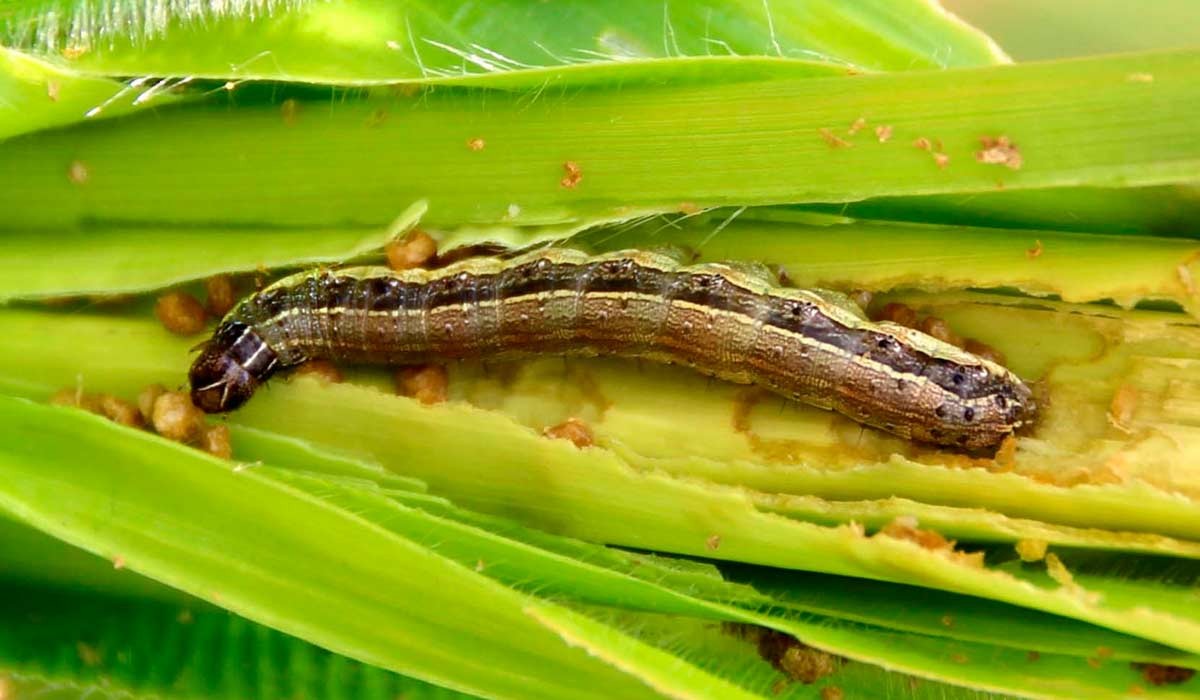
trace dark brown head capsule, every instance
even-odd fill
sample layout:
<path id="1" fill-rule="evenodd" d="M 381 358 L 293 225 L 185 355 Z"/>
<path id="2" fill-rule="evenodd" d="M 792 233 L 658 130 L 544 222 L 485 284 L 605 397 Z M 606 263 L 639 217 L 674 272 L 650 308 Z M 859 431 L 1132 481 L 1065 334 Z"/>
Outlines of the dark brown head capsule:
<path id="1" fill-rule="evenodd" d="M 207 413 L 225 412 L 238 408 L 252 396 L 255 390 L 273 374 L 279 364 L 277 355 L 250 326 L 239 321 L 228 321 L 220 325 L 191 368 L 189 374 L 192 402 Z"/>

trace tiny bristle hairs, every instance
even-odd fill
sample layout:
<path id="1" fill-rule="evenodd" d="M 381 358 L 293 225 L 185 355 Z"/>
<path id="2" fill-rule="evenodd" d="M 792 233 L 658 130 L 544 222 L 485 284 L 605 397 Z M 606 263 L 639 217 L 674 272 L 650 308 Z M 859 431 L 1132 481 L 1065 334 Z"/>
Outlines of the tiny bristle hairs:
<path id="1" fill-rule="evenodd" d="M 251 21 L 274 15 L 297 11 L 323 0 L 90 0 L 86 2 L 56 2 L 34 3 L 27 9 L 19 7 L 6 8 L 0 2 L 0 14 L 4 20 L 0 25 L 0 43 L 11 47 L 53 52 L 68 51 L 84 52 L 126 43 L 138 46 L 165 36 L 168 32 L 194 26 L 209 26 L 224 20 L 238 19 Z"/>
<path id="2" fill-rule="evenodd" d="M 826 291 L 784 288 L 753 269 L 721 264 L 683 265 L 663 253 L 631 251 L 595 256 L 568 249 L 553 248 L 511 259 L 474 258 L 440 269 L 397 272 L 379 267 L 311 271 L 292 275 L 243 300 L 222 322 L 190 370 L 193 400 L 208 413 L 239 408 L 274 372 L 312 359 L 392 365 L 439 363 L 462 359 L 498 360 L 548 354 L 583 356 L 610 355 L 679 364 L 731 382 L 758 385 L 796 401 L 839 412 L 856 421 L 912 440 L 969 449 L 991 447 L 1036 418 L 1037 409 L 1029 386 L 1006 368 L 915 330 L 891 323 L 869 321 L 855 304 L 842 295 Z"/>

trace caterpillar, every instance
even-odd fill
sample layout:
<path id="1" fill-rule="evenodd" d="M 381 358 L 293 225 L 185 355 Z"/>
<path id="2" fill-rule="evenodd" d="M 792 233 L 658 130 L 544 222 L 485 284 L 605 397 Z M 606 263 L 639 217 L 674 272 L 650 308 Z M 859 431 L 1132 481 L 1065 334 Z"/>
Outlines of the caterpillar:
<path id="1" fill-rule="evenodd" d="M 1037 407 L 1029 387 L 1006 368 L 912 329 L 887 322 L 870 322 L 850 299 L 832 292 L 780 287 L 761 273 L 727 264 L 683 265 L 668 255 L 634 250 L 595 257 L 570 249 L 549 249 L 511 259 L 474 258 L 440 269 L 396 272 L 380 267 L 310 271 L 289 276 L 240 302 L 223 320 L 189 370 L 194 403 L 209 413 L 238 409 L 276 371 L 314 358 L 356 363 L 413 364 L 465 359 L 509 359 L 539 354 L 624 356 L 684 365 L 731 382 L 758 385 L 796 401 L 842 413 L 855 421 L 916 441 L 972 449 L 992 446 L 1036 418 Z"/>

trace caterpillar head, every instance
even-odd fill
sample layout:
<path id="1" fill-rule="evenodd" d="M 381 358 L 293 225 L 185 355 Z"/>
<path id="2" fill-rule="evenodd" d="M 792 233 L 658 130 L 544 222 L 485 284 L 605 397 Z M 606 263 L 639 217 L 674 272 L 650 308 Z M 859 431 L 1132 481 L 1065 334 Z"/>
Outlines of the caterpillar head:
<path id="1" fill-rule="evenodd" d="M 238 321 L 227 321 L 219 326 L 191 367 L 189 374 L 192 402 L 207 413 L 216 413 L 234 410 L 246 402 L 260 385 L 275 371 L 278 365 L 278 356 L 249 325 Z"/>

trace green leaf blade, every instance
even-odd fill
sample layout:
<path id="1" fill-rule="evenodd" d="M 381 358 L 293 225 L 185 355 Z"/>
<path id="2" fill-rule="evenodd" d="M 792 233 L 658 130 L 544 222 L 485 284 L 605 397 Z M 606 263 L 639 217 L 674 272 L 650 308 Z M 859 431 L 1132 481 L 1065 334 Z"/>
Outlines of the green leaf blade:
<path id="1" fill-rule="evenodd" d="M 618 675 L 606 672 L 539 631 L 520 611 L 522 598 L 424 549 L 383 534 L 379 530 L 256 476 L 185 448 L 126 429 L 123 441 L 110 438 L 116 428 L 99 418 L 7 399 L 0 401 L 6 414 L 2 480 L 4 510 L 84 547 L 224 605 L 257 620 L 366 661 L 455 688 L 502 697 L 561 697 L 563 679 L 598 674 L 596 688 L 636 690 Z M 78 446 L 87 445 L 113 468 L 82 475 L 76 467 Z M 159 503 L 151 507 L 141 493 L 158 492 Z M 69 505 L 67 510 L 47 509 L 48 499 Z M 170 517 L 162 509 L 164 497 L 173 503 Z M 514 633 L 523 630 L 523 644 L 513 645 Z"/>
<path id="2" fill-rule="evenodd" d="M 495 223 L 554 224 L 627 217 L 636 212 L 678 210 L 682 207 L 856 200 L 875 196 L 932 194 L 1085 185 L 1154 185 L 1193 178 L 1200 162 L 1185 116 L 1200 107 L 1200 52 L 1177 52 L 955 71 L 758 82 L 707 87 L 669 86 L 537 95 L 536 100 L 442 88 L 416 98 L 386 97 L 332 104 L 325 100 L 297 102 L 295 116 L 275 105 L 248 105 L 233 113 L 218 103 L 179 107 L 154 114 L 10 140 L 0 144 L 0 205 L 12 213 L 4 225 L 11 230 L 70 228 L 89 222 L 313 226 L 384 226 L 408 202 L 429 199 L 427 224 L 436 228 Z M 975 162 L 981 138 L 1005 135 L 1018 145 L 1025 161 L 1019 170 Z M 859 118 L 894 127 L 894 138 L 882 144 L 869 131 L 858 132 L 853 148 L 830 147 L 820 130 L 843 133 Z M 941 142 L 951 162 L 941 170 L 929 152 L 912 146 L 921 137 Z M 565 161 L 577 164 L 584 178 L 574 188 L 560 185 Z M 89 171 L 86 183 L 72 183 L 66 172 L 75 160 Z M 1155 73 L 1153 84 L 1128 80 L 1135 70 Z M 475 152 L 466 144 L 478 137 L 491 145 Z M 733 187 L 725 176 L 732 171 L 741 175 Z"/>

